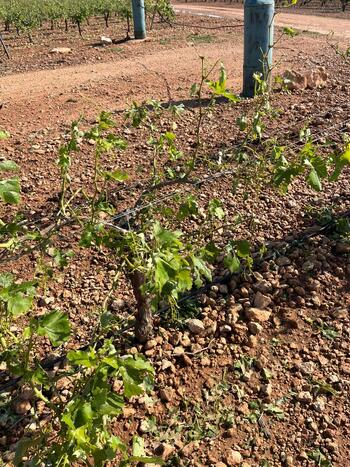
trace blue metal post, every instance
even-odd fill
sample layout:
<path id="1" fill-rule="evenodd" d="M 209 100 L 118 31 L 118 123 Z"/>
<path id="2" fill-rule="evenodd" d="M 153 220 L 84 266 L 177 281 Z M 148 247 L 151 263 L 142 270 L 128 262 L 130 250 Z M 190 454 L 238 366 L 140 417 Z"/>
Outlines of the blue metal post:
<path id="1" fill-rule="evenodd" d="M 272 64 L 273 31 L 274 9 L 274 0 L 245 0 L 244 7 L 244 55 L 243 78 L 243 90 L 242 95 L 245 97 L 254 97 L 255 82 L 253 76 L 255 72 L 262 72 L 266 80 L 266 75 Z"/>
<path id="2" fill-rule="evenodd" d="M 146 30 L 145 11 L 144 0 L 132 0 L 132 7 L 134 27 L 134 35 L 135 39 L 145 39 L 146 37 Z"/>

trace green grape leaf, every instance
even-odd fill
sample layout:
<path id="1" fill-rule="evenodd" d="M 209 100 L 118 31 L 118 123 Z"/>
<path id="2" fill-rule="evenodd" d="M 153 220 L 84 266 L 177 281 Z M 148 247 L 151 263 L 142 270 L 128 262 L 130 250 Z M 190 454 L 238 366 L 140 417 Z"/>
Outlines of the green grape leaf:
<path id="1" fill-rule="evenodd" d="M 240 269 L 240 261 L 236 254 L 232 254 L 230 253 L 224 257 L 224 266 L 228 268 L 231 273 L 237 273 Z"/>
<path id="2" fill-rule="evenodd" d="M 298 32 L 294 29 L 290 27 L 284 27 L 283 29 L 283 33 L 288 36 L 290 37 L 294 37 L 294 36 L 298 35 Z"/>
<path id="3" fill-rule="evenodd" d="M 220 200 L 216 199 L 213 199 L 209 202 L 208 209 L 211 216 L 216 217 L 221 220 L 225 217 L 225 213 L 222 207 L 222 203 Z"/>
<path id="4" fill-rule="evenodd" d="M 181 270 L 177 275 L 178 288 L 182 291 L 186 291 L 191 290 L 192 286 L 193 286 L 193 282 L 191 274 L 192 273 L 188 270 Z"/>
<path id="5" fill-rule="evenodd" d="M 33 297 L 27 297 L 22 295 L 24 294 L 19 293 L 9 298 L 7 304 L 8 311 L 15 317 L 16 317 L 25 313 L 31 309 L 33 302 Z"/>
<path id="6" fill-rule="evenodd" d="M 122 359 L 122 363 L 125 367 L 138 371 L 145 371 L 151 374 L 154 374 L 154 369 L 150 363 L 139 356 L 135 356 L 134 358 L 129 357 L 129 358 Z"/>
<path id="7" fill-rule="evenodd" d="M 312 169 L 309 174 L 307 178 L 307 180 L 309 184 L 313 189 L 317 191 L 321 191 L 322 189 L 322 184 L 320 179 L 315 169 Z"/>
<path id="8" fill-rule="evenodd" d="M 55 310 L 42 317 L 39 318 L 38 322 L 37 333 L 42 336 L 47 336 L 52 344 L 54 346 L 58 346 L 67 341 L 70 335 L 70 326 L 69 319 L 66 313 L 56 310 Z"/>
<path id="9" fill-rule="evenodd" d="M 94 367 L 96 365 L 97 361 L 97 357 L 95 352 L 92 348 L 88 351 L 84 351 L 80 350 L 74 351 L 69 351 L 67 355 L 68 360 L 69 360 L 72 365 L 82 366 L 88 368 Z"/>
<path id="10" fill-rule="evenodd" d="M 9 138 L 10 137 L 10 133 L 5 130 L 0 130 L 0 141 L 3 140 L 5 140 Z"/>
<path id="11" fill-rule="evenodd" d="M 350 164 L 350 145 L 348 145 L 344 152 L 340 156 L 340 157 L 333 156 L 333 159 L 335 163 L 335 167 L 333 172 L 331 176 L 330 177 L 330 181 L 336 181 L 339 177 L 344 167 Z"/>
<path id="12" fill-rule="evenodd" d="M 79 428 L 87 424 L 92 420 L 94 413 L 92 409 L 91 405 L 88 401 L 78 407 L 74 417 L 74 424 L 76 428 Z"/>
<path id="13" fill-rule="evenodd" d="M 93 410 L 97 412 L 102 415 L 109 415 L 113 416 L 117 415 L 121 413 L 124 406 L 124 400 L 122 396 L 118 394 L 112 393 L 109 389 L 105 388 L 98 388 L 93 392 L 93 396 L 92 406 Z"/>
<path id="14" fill-rule="evenodd" d="M 10 273 L 1 273 L 0 276 L 0 288 L 7 288 L 11 286 L 13 284 L 14 280 L 14 276 Z"/>
<path id="15" fill-rule="evenodd" d="M 17 171 L 19 170 L 19 166 L 14 161 L 10 160 L 4 160 L 0 162 L 0 170 L 7 171 Z"/>
<path id="16" fill-rule="evenodd" d="M 20 200 L 20 185 L 18 179 L 14 178 L 16 179 L 10 179 L 0 180 L 0 199 L 2 199 L 5 203 L 12 204 L 18 204 Z"/>
<path id="17" fill-rule="evenodd" d="M 143 457 L 145 456 L 144 439 L 136 435 L 133 437 L 132 444 L 132 455 L 136 457 Z"/>
<path id="18" fill-rule="evenodd" d="M 106 180 L 110 180 L 117 181 L 121 182 L 127 180 L 129 177 L 129 175 L 125 172 L 118 169 L 115 170 L 110 172 L 104 172 L 103 175 Z"/>
<path id="19" fill-rule="evenodd" d="M 235 241 L 234 244 L 236 248 L 237 254 L 239 257 L 244 258 L 250 255 L 250 243 L 246 240 L 237 240 L 239 241 Z"/>
<path id="20" fill-rule="evenodd" d="M 133 396 L 140 395 L 144 392 L 143 388 L 133 379 L 127 369 L 123 367 L 120 367 L 120 373 L 122 377 L 124 386 L 124 393 L 125 397 L 129 398 Z"/>
<path id="21" fill-rule="evenodd" d="M 162 258 L 159 257 L 155 258 L 154 280 L 157 290 L 162 291 L 163 288 L 166 283 L 170 280 L 168 264 L 162 259 Z"/>

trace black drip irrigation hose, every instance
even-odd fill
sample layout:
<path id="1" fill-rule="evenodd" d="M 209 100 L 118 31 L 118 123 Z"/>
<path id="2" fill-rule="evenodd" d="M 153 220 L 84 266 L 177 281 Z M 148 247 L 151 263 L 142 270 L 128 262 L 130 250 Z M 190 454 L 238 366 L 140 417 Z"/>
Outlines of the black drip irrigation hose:
<path id="1" fill-rule="evenodd" d="M 309 239 L 322 234 L 330 233 L 336 226 L 339 219 L 350 219 L 350 210 L 340 214 L 323 225 L 315 224 L 308 228 L 300 235 L 292 240 L 287 241 L 280 239 L 285 245 L 281 250 L 272 247 L 266 254 L 261 256 L 259 252 L 256 252 L 252 255 L 255 261 L 255 270 L 259 269 L 262 263 L 281 255 L 294 248 Z M 232 278 L 240 276 L 236 273 L 228 273 L 221 277 L 217 277 L 212 281 L 200 288 L 191 291 L 183 295 L 178 301 L 178 305 L 191 300 L 207 292 L 215 285 L 228 284 Z M 97 349 L 101 348 L 106 339 L 112 338 L 117 335 L 121 336 L 126 332 L 133 328 L 133 324 L 128 323 L 116 332 L 110 332 L 102 338 L 96 341 L 91 342 L 77 349 L 77 351 L 84 351 L 93 346 Z M 40 363 L 41 367 L 47 371 L 53 370 L 55 366 L 64 362 L 67 357 L 67 352 L 60 356 L 50 359 L 43 359 Z M 4 393 L 18 385 L 23 377 L 16 377 L 8 381 L 0 386 L 0 394 Z M 166 305 L 158 310 L 153 316 L 158 316 L 170 310 L 170 306 Z M 0 378 L 6 377 L 6 372 L 0 372 Z"/>

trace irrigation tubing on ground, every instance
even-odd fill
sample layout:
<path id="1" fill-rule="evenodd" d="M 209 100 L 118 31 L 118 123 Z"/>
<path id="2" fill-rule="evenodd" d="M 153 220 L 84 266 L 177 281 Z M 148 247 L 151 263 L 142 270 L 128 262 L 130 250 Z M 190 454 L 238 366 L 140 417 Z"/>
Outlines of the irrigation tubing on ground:
<path id="1" fill-rule="evenodd" d="M 350 211 L 337 214 L 337 217 L 332 219 L 322 226 L 315 224 L 305 230 L 303 234 L 298 237 L 291 240 L 280 240 L 285 244 L 283 248 L 283 255 L 287 251 L 304 242 L 309 239 L 321 234 L 325 234 L 333 229 L 338 219 L 350 218 Z M 238 276 L 238 273 L 228 273 L 221 277 L 217 277 L 212 281 L 206 284 L 202 287 L 191 291 L 181 297 L 178 302 L 181 304 L 202 294 L 209 290 L 214 285 L 228 283 L 232 277 Z M 120 336 L 134 327 L 131 323 L 114 332 L 111 332 L 97 341 L 93 341 L 81 347 L 77 350 L 83 351 L 93 346 L 100 348 L 105 340 L 116 336 L 116 334 Z M 266 254 L 261 256 L 259 252 L 252 253 L 255 258 L 255 269 L 259 269 L 259 267 L 263 262 L 273 258 L 277 255 L 281 253 L 279 249 L 272 247 Z M 50 359 L 45 359 L 41 361 L 41 366 L 46 370 L 51 370 L 57 365 L 65 361 L 67 355 L 65 352 L 63 355 Z M 17 377 L 8 381 L 0 386 L 0 394 L 6 392 L 10 389 L 15 387 L 23 378 Z M 157 316 L 169 310 L 171 306 L 167 305 L 157 311 L 153 316 Z M 5 376 L 3 371 L 0 376 Z M 313 229 L 318 226 L 318 229 Z"/>
<path id="2" fill-rule="evenodd" d="M 135 214 L 144 210 L 152 206 L 156 206 L 178 194 L 178 190 L 170 193 L 148 203 L 140 206 L 135 206 L 131 208 L 128 208 L 116 215 L 110 218 L 110 219 L 104 223 L 112 228 L 114 223 L 124 218 L 129 219 L 135 216 Z M 236 172 L 232 170 L 230 171 L 220 171 L 215 173 L 211 176 L 195 181 L 190 185 L 194 186 L 198 186 L 217 179 L 226 175 L 234 174 Z M 13 261 L 23 256 L 32 252 L 34 248 L 31 248 L 9 257 L 6 250 L 0 254 L 0 264 L 2 264 L 6 261 Z M 121 188 L 115 193 L 130 190 L 136 187 L 145 188 L 148 188 L 139 181 Z M 346 120 L 335 124 L 328 128 L 327 131 L 343 126 L 350 122 L 350 118 Z M 324 137 L 324 130 L 320 130 L 315 136 L 312 141 L 316 142 Z M 296 148 L 302 144 L 303 144 L 302 140 L 291 143 L 287 149 Z M 27 225 L 37 225 L 42 219 L 37 219 L 39 220 L 25 224 Z M 238 144 L 233 148 L 238 149 L 242 144 Z M 67 225 L 67 222 L 63 222 L 60 227 Z M 56 224 L 52 224 L 52 228 L 56 228 Z"/>

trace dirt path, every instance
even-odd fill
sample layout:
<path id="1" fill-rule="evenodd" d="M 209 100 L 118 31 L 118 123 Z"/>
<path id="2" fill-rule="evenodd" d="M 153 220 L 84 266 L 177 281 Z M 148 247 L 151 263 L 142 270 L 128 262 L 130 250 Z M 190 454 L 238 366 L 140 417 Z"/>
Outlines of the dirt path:
<path id="1" fill-rule="evenodd" d="M 241 29 L 235 29 L 228 33 L 222 30 L 214 30 L 212 34 L 213 42 L 194 45 L 187 37 L 191 30 L 184 30 L 184 39 L 182 44 L 165 49 L 157 45 L 159 41 L 150 34 L 150 40 L 154 42 L 152 51 L 147 49 L 147 44 L 131 42 L 125 47 L 132 47 L 135 52 L 128 58 L 116 57 L 112 61 L 108 61 L 59 67 L 55 69 L 43 69 L 12 74 L 0 77 L 0 100 L 3 104 L 0 125 L 13 133 L 24 134 L 41 127 L 56 127 L 61 123 L 67 123 L 81 115 L 94 116 L 103 109 L 123 109 L 134 100 L 139 101 L 153 98 L 167 101 L 170 97 L 174 100 L 189 98 L 189 87 L 200 78 L 200 63 L 199 56 L 203 55 L 210 63 L 220 60 L 225 64 L 231 84 L 238 93 L 241 87 L 243 44 Z M 275 51 L 276 62 L 281 69 L 297 66 L 301 63 L 308 68 L 313 67 L 319 63 L 315 57 L 321 54 L 326 46 L 326 37 L 321 35 L 311 36 L 301 34 L 292 40 L 286 40 L 279 43 Z M 239 10 L 228 8 L 199 7 L 182 4 L 179 8 L 194 12 L 217 13 L 231 15 L 242 14 Z M 315 21 L 320 25 L 324 23 L 325 18 L 296 15 L 286 15 L 301 25 Z M 169 28 L 169 40 L 171 43 L 173 31 Z M 343 22 L 332 18 L 330 24 Z M 350 29 L 344 28 L 344 34 L 350 34 Z"/>
<path id="2" fill-rule="evenodd" d="M 333 32 L 335 37 L 350 39 L 350 20 L 310 15 L 300 15 L 289 13 L 279 12 L 276 17 L 275 24 L 282 27 L 287 26 L 292 27 L 298 30 L 306 31 L 328 35 Z M 176 11 L 181 12 L 205 15 L 213 15 L 221 17 L 227 17 L 237 19 L 243 19 L 243 9 L 241 8 L 228 7 L 212 5 L 195 5 L 178 3 L 180 4 L 176 4 Z"/>
<path id="3" fill-rule="evenodd" d="M 21 74 L 4 76 L 0 80 L 0 93 L 8 98 L 15 99 L 27 98 L 29 89 L 32 98 L 42 95 L 49 94 L 55 95 L 80 86 L 84 84 L 100 83 L 103 88 L 105 80 L 113 79 L 125 81 L 134 77 L 142 78 L 142 74 L 146 72 L 145 79 L 150 75 L 159 73 L 165 76 L 170 76 L 176 72 L 179 76 L 183 75 L 198 62 L 198 49 L 189 46 L 174 50 L 162 50 L 151 55 L 146 55 L 141 58 L 123 59 L 111 62 L 74 66 L 51 70 L 43 70 Z M 234 58 L 239 62 L 241 46 L 233 43 L 229 50 L 212 44 L 206 44 L 205 54 L 209 61 L 221 58 L 229 63 Z M 142 44 L 137 44 L 136 47 L 142 47 Z"/>
<path id="4" fill-rule="evenodd" d="M 86 116 L 93 116 L 102 110 L 111 109 L 125 109 L 133 100 L 140 101 L 153 98 L 163 100 L 183 98 L 189 98 L 189 88 L 194 81 L 199 79 L 200 69 L 199 53 L 202 53 L 211 64 L 220 59 L 227 65 L 230 76 L 236 76 L 235 85 L 239 86 L 242 58 L 242 46 L 238 43 L 228 46 L 208 44 L 194 48 L 189 46 L 172 50 L 161 50 L 149 55 L 145 54 L 142 58 L 121 59 L 111 62 L 72 66 L 51 70 L 43 70 L 0 77 L 0 94 L 5 105 L 2 114 L 2 125 L 9 129 L 23 125 L 22 129 L 36 128 L 41 125 L 45 126 L 56 125 L 56 122 L 69 122 L 82 112 Z M 141 43 L 133 47 L 142 47 Z"/>

